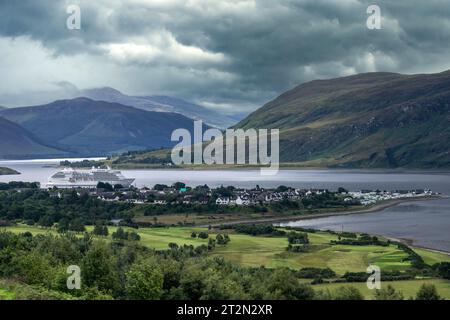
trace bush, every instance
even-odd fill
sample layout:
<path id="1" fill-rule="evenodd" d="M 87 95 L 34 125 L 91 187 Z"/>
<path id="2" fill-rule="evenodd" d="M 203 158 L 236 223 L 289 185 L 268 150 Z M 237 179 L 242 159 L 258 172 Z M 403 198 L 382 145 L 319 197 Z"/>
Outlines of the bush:
<path id="1" fill-rule="evenodd" d="M 163 292 L 163 281 L 164 279 L 163 274 L 158 265 L 154 261 L 148 260 L 134 264 L 126 274 L 126 290 L 130 299 L 143 300 L 155 300 L 160 298 Z"/>
<path id="2" fill-rule="evenodd" d="M 440 277 L 446 279 L 450 279 L 450 262 L 443 262 L 433 265 L 433 269 L 436 270 L 439 276 Z"/>
<path id="3" fill-rule="evenodd" d="M 133 231 L 131 232 L 126 231 L 121 227 L 119 227 L 116 232 L 113 232 L 112 234 L 112 238 L 115 240 L 123 240 L 138 241 L 142 238 L 137 233 Z"/>
<path id="4" fill-rule="evenodd" d="M 390 285 L 389 285 L 385 288 L 383 288 L 379 290 L 376 290 L 374 296 L 375 300 L 403 300 L 404 298 L 402 293 L 398 291 L 394 290 L 396 289 Z"/>
<path id="5" fill-rule="evenodd" d="M 309 242 L 308 236 L 307 233 L 291 232 L 288 235 L 288 240 L 289 244 L 293 245 L 296 244 L 308 244 Z"/>
<path id="6" fill-rule="evenodd" d="M 206 232 L 202 232 L 204 231 L 200 232 L 199 231 L 198 238 L 203 239 L 207 239 L 209 236 L 210 235 Z"/>
<path id="7" fill-rule="evenodd" d="M 357 288 L 350 286 L 344 286 L 340 287 L 334 292 L 333 297 L 334 300 L 364 300 L 364 296 L 361 293 Z"/>
<path id="8" fill-rule="evenodd" d="M 336 276 L 335 272 L 329 268 L 321 269 L 322 268 L 306 267 L 308 268 L 303 268 L 298 271 L 297 274 L 298 278 L 313 279 L 322 278 L 327 279 L 332 278 Z"/>
<path id="9" fill-rule="evenodd" d="M 436 287 L 432 284 L 423 284 L 420 288 L 416 295 L 416 300 L 440 300 L 442 299 L 438 293 Z"/>
<path id="10" fill-rule="evenodd" d="M 284 236 L 287 232 L 276 229 L 274 226 L 267 224 L 260 224 L 256 225 L 254 224 L 252 225 L 236 225 L 232 227 L 236 232 L 255 236 L 258 235 Z"/>

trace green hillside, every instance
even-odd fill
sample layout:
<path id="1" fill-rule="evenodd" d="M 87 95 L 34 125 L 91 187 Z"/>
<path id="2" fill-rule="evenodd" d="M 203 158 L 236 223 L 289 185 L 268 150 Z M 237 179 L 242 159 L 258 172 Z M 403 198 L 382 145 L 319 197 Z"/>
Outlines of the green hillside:
<path id="1" fill-rule="evenodd" d="M 388 73 L 370 73 L 335 79 L 314 81 L 301 85 L 283 94 L 251 114 L 234 128 L 280 128 L 280 162 L 292 162 L 310 166 L 365 167 L 392 167 L 435 168 L 450 167 L 450 71 L 444 73 L 425 75 L 404 75 Z"/>

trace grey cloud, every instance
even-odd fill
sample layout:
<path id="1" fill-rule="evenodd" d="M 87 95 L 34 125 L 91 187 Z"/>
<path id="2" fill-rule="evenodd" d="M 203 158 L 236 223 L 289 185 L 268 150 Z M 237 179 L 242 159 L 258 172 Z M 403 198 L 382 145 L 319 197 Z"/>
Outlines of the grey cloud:
<path id="1" fill-rule="evenodd" d="M 412 72 L 434 72 L 450 68 L 450 14 L 447 0 L 422 0 L 375 1 L 382 8 L 383 30 L 367 30 L 366 25 L 368 0 L 299 0 L 187 1 L 181 0 L 79 1 L 82 11 L 82 30 L 74 32 L 65 29 L 66 7 L 72 1 L 32 0 L 13 1 L 3 0 L 0 5 L 0 36 L 6 38 L 27 35 L 33 41 L 41 42 L 47 51 L 57 57 L 59 73 L 53 71 L 57 78 L 50 81 L 69 81 L 81 88 L 88 86 L 117 86 L 120 90 L 133 94 L 170 94 L 221 108 L 234 105 L 238 110 L 255 108 L 285 90 L 305 81 L 370 71 Z M 70 67 L 64 68 L 64 62 L 86 64 L 96 74 L 90 79 L 85 79 Z M 166 39 L 157 40 L 152 36 L 165 33 L 172 36 L 177 41 L 171 48 Z M 125 44 L 115 47 L 116 51 L 104 50 L 110 44 Z M 188 52 L 192 54 L 191 59 L 185 58 Z M 9 89 L 0 87 L 0 93 Z"/>

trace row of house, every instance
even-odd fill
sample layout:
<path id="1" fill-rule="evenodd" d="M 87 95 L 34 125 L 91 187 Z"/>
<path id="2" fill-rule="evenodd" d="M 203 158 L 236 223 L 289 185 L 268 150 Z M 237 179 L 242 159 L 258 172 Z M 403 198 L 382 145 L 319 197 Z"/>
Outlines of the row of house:
<path id="1" fill-rule="evenodd" d="M 296 201 L 301 199 L 301 198 L 317 194 L 322 194 L 329 191 L 321 189 L 293 189 L 289 188 L 284 191 L 279 191 L 268 189 L 269 190 L 263 189 L 239 190 L 236 191 L 234 196 L 228 197 L 219 197 L 215 200 L 217 205 L 248 205 L 262 203 L 271 203 L 278 202 L 284 200 Z"/>
<path id="2" fill-rule="evenodd" d="M 169 203 L 206 205 L 213 200 L 217 205 L 226 206 L 236 205 L 239 206 L 245 206 L 264 203 L 275 203 L 284 200 L 297 201 L 309 196 L 320 195 L 329 192 L 325 189 L 299 189 L 283 187 L 284 188 L 270 189 L 258 188 L 252 189 L 243 189 L 229 188 L 224 191 L 218 192 L 222 188 L 212 189 L 206 186 L 194 189 L 184 187 L 180 188 L 169 187 L 156 190 L 147 188 L 133 188 L 110 191 L 101 189 L 83 190 L 74 191 L 79 195 L 86 194 L 100 200 L 112 202 L 117 201 L 122 201 L 137 204 L 151 203 L 157 205 L 165 205 Z M 421 197 L 435 194 L 430 190 L 410 190 L 382 191 L 363 190 L 356 192 L 341 192 L 341 195 L 345 202 L 360 203 L 363 205 L 369 205 L 381 201 L 404 198 Z M 70 196 L 70 193 L 59 190 L 50 190 L 51 196 L 61 198 Z"/>

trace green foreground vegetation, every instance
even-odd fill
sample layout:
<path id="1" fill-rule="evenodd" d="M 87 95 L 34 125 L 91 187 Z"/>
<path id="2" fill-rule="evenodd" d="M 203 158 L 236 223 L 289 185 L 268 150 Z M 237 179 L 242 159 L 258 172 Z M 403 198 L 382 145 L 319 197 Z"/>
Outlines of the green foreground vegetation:
<path id="1" fill-rule="evenodd" d="M 365 273 L 367 266 L 373 264 L 379 266 L 383 272 L 407 272 L 413 268 L 407 253 L 392 243 L 386 246 L 376 245 L 353 245 L 331 244 L 341 238 L 338 234 L 323 232 L 306 232 L 309 240 L 307 252 L 292 252 L 287 250 L 288 240 L 287 236 L 261 235 L 253 235 L 238 233 L 233 230 L 209 230 L 205 228 L 172 227 L 168 228 L 143 228 L 135 229 L 126 227 L 122 230 L 138 233 L 140 239 L 137 243 L 141 246 L 163 252 L 170 248 L 187 246 L 198 247 L 207 247 L 211 239 L 216 239 L 217 234 L 227 233 L 231 240 L 225 245 L 215 245 L 213 250 L 207 251 L 205 259 L 221 259 L 235 266 L 240 266 L 254 270 L 264 266 L 268 270 L 300 270 L 304 268 L 310 268 L 331 269 L 335 274 L 335 280 L 349 272 L 358 273 Z M 422 284 L 433 284 L 443 298 L 450 299 L 450 281 L 420 274 L 415 279 L 398 281 L 383 281 L 383 285 L 391 284 L 395 289 L 401 291 L 405 299 L 415 297 Z M 358 289 L 365 299 L 374 299 L 373 292 L 367 288 L 365 282 L 353 283 L 329 283 L 315 284 L 311 287 L 317 292 L 328 292 L 333 295 L 340 290 L 342 286 L 351 286 Z M 57 229 L 23 225 L 2 228 L 17 235 L 21 234 L 30 233 L 35 236 L 58 235 Z M 415 252 L 423 258 L 424 262 L 430 265 L 441 262 L 450 262 L 450 256 L 444 254 L 423 249 L 415 248 Z M 21 288 L 20 285 L 5 285 L 0 282 L 0 297 L 4 299 L 14 298 L 14 288 Z M 108 236 L 93 236 L 97 242 L 105 242 L 111 245 L 116 242 L 112 236 L 119 228 L 114 226 L 108 226 Z M 208 238 L 193 237 L 193 233 L 197 234 L 208 233 Z M 299 283 L 311 283 L 311 279 L 301 279 Z M 79 233 L 77 237 L 82 240 L 84 233 Z M 92 232 L 94 227 L 87 227 L 87 232 Z M 290 230 L 278 229 L 282 231 L 291 232 Z"/>
<path id="2" fill-rule="evenodd" d="M 296 269 L 307 267 L 330 268 L 340 275 L 350 272 L 364 272 L 369 264 L 374 264 L 385 270 L 391 271 L 395 270 L 402 271 L 408 269 L 411 265 L 409 261 L 403 261 L 407 258 L 407 254 L 392 244 L 387 247 L 370 245 L 364 246 L 340 245 L 331 245 L 329 241 L 338 240 L 338 235 L 325 232 L 308 233 L 311 246 L 310 252 L 300 253 L 286 252 L 288 242 L 286 237 L 260 236 L 254 236 L 243 234 L 235 234 L 231 232 L 232 241 L 226 246 L 217 248 L 211 255 L 216 256 L 221 256 L 230 261 L 248 267 L 257 267 L 264 266 L 268 268 L 285 267 Z M 180 245 L 193 245 L 194 247 L 208 244 L 208 239 L 191 238 L 192 232 L 208 231 L 207 229 L 182 227 L 160 228 L 142 228 L 136 229 L 124 227 L 129 231 L 136 231 L 140 237 L 140 244 L 156 250 L 165 250 L 171 242 Z M 58 231 L 54 228 L 45 228 L 23 225 L 8 227 L 3 229 L 17 234 L 29 232 L 35 235 L 48 233 L 56 235 Z M 414 250 L 424 257 L 426 263 L 432 264 L 445 261 L 450 263 L 450 255 L 417 248 Z M 107 241 L 111 241 L 111 234 L 117 231 L 117 227 L 109 226 L 109 236 L 100 238 Z M 223 231 L 209 230 L 210 238 Z M 87 227 L 87 231 L 92 231 L 94 227 Z"/>
<path id="3" fill-rule="evenodd" d="M 290 228 L 282 228 L 258 224 L 223 224 L 228 219 L 234 222 L 237 215 L 251 222 L 257 212 L 245 210 L 217 212 L 215 202 L 200 208 L 209 210 L 197 212 L 198 206 L 175 204 L 162 207 L 151 205 L 138 205 L 124 201 L 104 201 L 85 193 L 73 191 L 41 190 L 36 183 L 14 182 L 0 185 L 0 299 L 284 299 L 370 299 L 376 297 L 361 289 L 367 278 L 366 267 L 376 265 L 382 269 L 382 282 L 394 281 L 393 287 L 379 292 L 377 299 L 396 299 L 414 297 L 420 299 L 450 298 L 447 286 L 450 275 L 450 256 L 424 249 L 412 249 L 404 244 L 365 234 L 327 232 Z M 266 216 L 284 214 L 293 206 L 319 211 L 344 207 L 334 194 L 326 193 L 293 202 L 283 202 L 271 205 L 268 211 L 259 214 Z M 67 290 L 67 269 L 71 265 L 81 266 L 84 290 Z M 195 224 L 188 225 L 187 219 L 196 219 Z M 227 188 L 219 188 L 220 192 L 229 192 Z M 219 222 L 216 216 L 223 216 Z M 202 224 L 211 227 L 198 227 Z"/>

